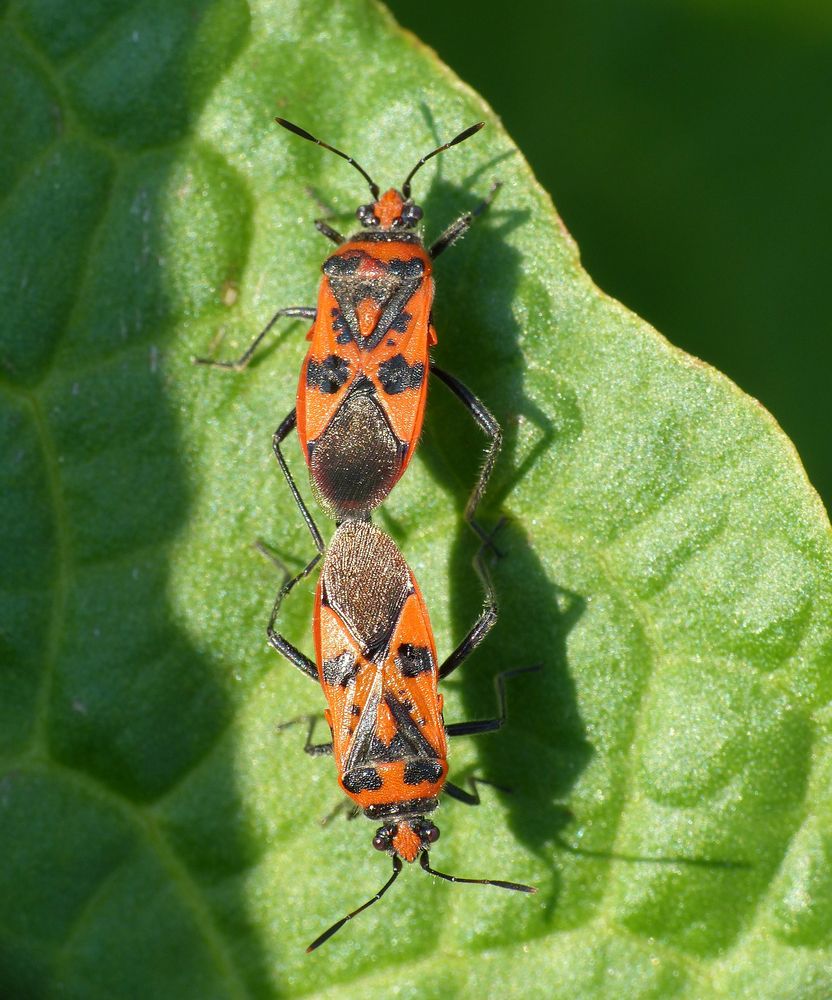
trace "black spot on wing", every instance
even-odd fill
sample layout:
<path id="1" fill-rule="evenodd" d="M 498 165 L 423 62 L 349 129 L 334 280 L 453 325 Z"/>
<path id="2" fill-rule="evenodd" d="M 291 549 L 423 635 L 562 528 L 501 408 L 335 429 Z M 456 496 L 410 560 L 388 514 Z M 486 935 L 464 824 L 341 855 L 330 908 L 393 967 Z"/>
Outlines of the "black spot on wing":
<path id="1" fill-rule="evenodd" d="M 308 363 L 306 377 L 306 383 L 309 388 L 316 388 L 326 394 L 334 394 L 343 386 L 349 375 L 349 361 L 337 355 L 331 354 L 319 362 L 313 358 Z"/>
<path id="2" fill-rule="evenodd" d="M 415 785 L 425 781 L 435 782 L 441 778 L 443 770 L 442 766 L 438 761 L 418 760 L 412 760 L 406 762 L 404 770 L 404 783 L 410 785 Z"/>
<path id="3" fill-rule="evenodd" d="M 359 668 L 357 660 L 348 650 L 336 657 L 325 660 L 322 666 L 323 679 L 328 685 L 346 687 L 357 675 Z"/>
<path id="4" fill-rule="evenodd" d="M 363 791 L 374 791 L 382 788 L 382 780 L 377 770 L 373 767 L 357 767 L 350 770 L 344 774 L 343 780 L 343 784 L 346 789 L 354 793 L 359 793 Z"/>
<path id="5" fill-rule="evenodd" d="M 350 343 L 353 339 L 351 330 L 343 315 L 338 307 L 331 308 L 332 322 L 332 327 L 336 334 L 336 342 L 341 345 Z"/>
<path id="6" fill-rule="evenodd" d="M 425 369 L 423 363 L 417 363 L 410 365 L 402 354 L 397 354 L 381 363 L 378 369 L 378 376 L 382 387 L 388 395 L 397 395 L 409 389 L 417 389 L 423 384 Z"/>
<path id="7" fill-rule="evenodd" d="M 396 665 L 404 677 L 411 678 L 432 671 L 434 663 L 430 649 L 425 646 L 418 646 L 408 643 L 404 643 L 399 646 L 395 661 Z"/>

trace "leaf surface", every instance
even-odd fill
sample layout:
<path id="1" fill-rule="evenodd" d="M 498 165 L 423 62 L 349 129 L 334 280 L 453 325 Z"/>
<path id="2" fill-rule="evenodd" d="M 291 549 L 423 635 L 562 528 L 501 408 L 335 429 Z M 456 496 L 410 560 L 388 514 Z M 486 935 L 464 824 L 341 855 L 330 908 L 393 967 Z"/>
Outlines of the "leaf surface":
<path id="1" fill-rule="evenodd" d="M 4 61 L 0 166 L 2 489 L 0 640 L 0 993 L 17 997 L 349 997 L 396 991 L 400 997 L 821 998 L 831 995 L 832 881 L 829 797 L 832 627 L 830 527 L 790 445 L 767 413 L 715 371 L 682 354 L 591 284 L 549 201 L 487 107 L 373 3 L 31 1 L 5 5 L 0 40 Z M 262 538 L 294 569 L 310 558 L 310 541 L 271 457 L 270 435 L 292 406 L 306 327 L 286 321 L 244 375 L 192 367 L 191 354 L 236 355 L 279 307 L 312 304 L 326 245 L 310 224 L 325 199 L 343 228 L 367 191 L 348 165 L 273 126 L 277 112 L 354 154 L 381 184 L 399 184 L 418 156 L 479 118 L 490 128 L 426 166 L 415 182 L 430 237 L 480 200 L 497 177 L 504 185 L 491 211 L 437 265 L 437 361 L 469 384 L 506 426 L 506 443 L 483 516 L 506 519 L 494 573 L 503 615 L 490 639 L 446 688 L 448 722 L 493 714 L 492 678 L 501 668 L 543 664 L 510 684 L 510 725 L 498 735 L 455 742 L 451 776 L 459 783 L 475 773 L 513 790 L 484 789 L 482 807 L 443 806 L 434 863 L 446 872 L 538 884 L 536 898 L 436 882 L 410 869 L 389 896 L 310 958 L 304 945 L 381 886 L 388 873 L 367 823 L 317 825 L 339 800 L 330 761 L 305 758 L 301 731 L 276 725 L 321 707 L 320 691 L 266 649 L 263 630 L 280 575 L 251 545 Z M 464 634 L 480 606 L 472 537 L 460 520 L 483 440 L 455 401 L 435 385 L 420 455 L 380 515 L 421 581 L 442 654 Z M 309 650 L 313 580 L 294 591 L 281 622 L 289 637 Z"/>

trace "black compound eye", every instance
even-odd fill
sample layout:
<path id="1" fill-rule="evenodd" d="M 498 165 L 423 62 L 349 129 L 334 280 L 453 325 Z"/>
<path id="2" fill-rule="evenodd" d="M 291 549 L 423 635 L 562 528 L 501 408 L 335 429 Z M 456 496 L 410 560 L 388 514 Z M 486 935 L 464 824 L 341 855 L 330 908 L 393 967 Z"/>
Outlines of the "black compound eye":
<path id="1" fill-rule="evenodd" d="M 433 823 L 426 823 L 420 832 L 420 835 L 422 840 L 432 844 L 437 842 L 440 836 L 440 831 Z"/>
<path id="2" fill-rule="evenodd" d="M 379 221 L 374 212 L 374 204 L 360 205 L 356 212 L 356 216 L 359 222 L 366 227 L 371 227 L 379 225 Z"/>
<path id="3" fill-rule="evenodd" d="M 388 828 L 382 827 L 375 834 L 372 841 L 372 846 L 379 851 L 386 851 L 391 847 L 392 831 Z"/>
<path id="4" fill-rule="evenodd" d="M 420 206 L 411 203 L 405 205 L 402 211 L 402 223 L 407 226 L 412 226 L 422 219 L 423 215 L 423 211 Z"/>

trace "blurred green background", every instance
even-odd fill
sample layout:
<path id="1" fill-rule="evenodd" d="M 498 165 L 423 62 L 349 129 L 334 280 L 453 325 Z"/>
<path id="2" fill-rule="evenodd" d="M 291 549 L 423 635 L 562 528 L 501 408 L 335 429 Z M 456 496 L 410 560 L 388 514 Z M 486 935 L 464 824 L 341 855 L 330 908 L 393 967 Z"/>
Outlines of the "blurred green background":
<path id="1" fill-rule="evenodd" d="M 832 356 L 829 293 L 832 270 L 832 0 L 556 0 L 548 3 L 458 0 L 454 3 L 391 0 L 389 6 L 400 23 L 413 31 L 492 104 L 549 192 L 580 248 L 584 264 L 599 286 L 655 325 L 670 341 L 719 368 L 770 410 L 795 443 L 812 482 L 832 510 L 829 373 Z"/>

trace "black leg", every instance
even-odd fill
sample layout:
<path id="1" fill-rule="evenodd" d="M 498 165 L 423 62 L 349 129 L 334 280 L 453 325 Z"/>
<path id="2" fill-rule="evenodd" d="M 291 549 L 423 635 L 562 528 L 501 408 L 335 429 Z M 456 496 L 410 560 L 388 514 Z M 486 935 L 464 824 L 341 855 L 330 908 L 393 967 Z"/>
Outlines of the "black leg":
<path id="1" fill-rule="evenodd" d="M 225 361 L 199 357 L 192 358 L 193 363 L 238 371 L 245 369 L 258 346 L 280 317 L 290 317 L 315 319 L 317 310 L 313 307 L 289 307 L 277 311 L 266 325 L 239 358 L 233 361 Z"/>
<path id="2" fill-rule="evenodd" d="M 314 221 L 316 229 L 335 244 L 340 245 L 346 242 L 346 237 L 330 226 L 327 223 L 324 219 L 320 218 Z"/>
<path id="3" fill-rule="evenodd" d="M 344 798 L 324 817 L 320 821 L 320 826 L 326 826 L 339 815 L 344 813 L 346 821 L 351 821 L 359 815 L 361 810 L 355 803 L 348 799 Z"/>
<path id="4" fill-rule="evenodd" d="M 275 632 L 270 624 L 268 631 L 268 641 L 273 648 L 315 682 L 320 683 L 316 664 L 301 651 L 291 644 L 282 636 Z"/>
<path id="5" fill-rule="evenodd" d="M 340 246 L 346 241 L 346 237 L 329 225 L 328 220 L 335 217 L 336 214 L 330 205 L 323 200 L 313 187 L 310 186 L 305 189 L 307 194 L 325 214 L 321 217 L 315 219 L 314 224 L 317 230 L 328 239 Z"/>
<path id="6" fill-rule="evenodd" d="M 275 649 L 299 670 L 314 681 L 318 682 L 318 669 L 314 662 L 287 639 L 273 631 L 270 624 L 269 629 L 269 643 Z M 291 574 L 282 560 L 267 548 L 260 540 L 253 544 L 258 552 L 265 557 L 282 571 L 284 580 L 288 580 Z M 301 720 L 294 719 L 277 727 L 279 731 Z M 304 720 L 308 716 L 301 716 Z"/>
<path id="7" fill-rule="evenodd" d="M 268 636 L 270 645 L 306 675 L 318 684 L 319 680 L 316 663 L 272 629 L 272 622 L 270 621 Z M 284 582 L 289 579 L 291 575 L 283 563 L 275 554 L 268 550 L 262 542 L 255 542 L 255 548 L 284 572 Z M 292 720 L 287 726 L 299 720 Z"/>
<path id="8" fill-rule="evenodd" d="M 495 550 L 491 537 L 477 522 L 475 515 L 483 496 L 497 460 L 502 444 L 502 430 L 500 425 L 483 403 L 464 384 L 431 361 L 430 369 L 460 400 L 489 440 L 479 475 L 465 508 L 464 517 L 483 543 Z"/>
<path id="9" fill-rule="evenodd" d="M 274 626 L 278 616 L 280 607 L 284 598 L 295 585 L 311 573 L 321 558 L 321 552 L 318 552 L 312 560 L 297 574 L 283 583 L 276 597 L 267 630 L 268 641 L 272 647 L 315 681 L 319 681 L 318 673 L 316 664 L 275 630 Z"/>
<path id="10" fill-rule="evenodd" d="M 481 546 L 474 559 L 473 564 L 482 584 L 485 594 L 483 609 L 472 627 L 453 652 L 448 656 L 439 669 L 438 674 L 440 681 L 448 676 L 479 646 L 496 622 L 498 615 L 498 608 L 495 590 L 484 558 L 485 546 Z"/>
<path id="11" fill-rule="evenodd" d="M 320 720 L 320 715 L 303 715 L 276 726 L 278 731 L 282 731 L 295 725 L 302 722 L 307 723 L 308 727 L 306 741 L 304 746 L 304 750 L 308 755 L 316 757 L 332 755 L 333 749 L 332 742 L 320 744 L 316 744 L 311 741 L 317 724 Z"/>
<path id="12" fill-rule="evenodd" d="M 493 782 L 474 776 L 467 779 L 471 788 L 470 792 L 451 782 L 447 781 L 444 786 L 444 790 L 450 797 L 467 805 L 478 805 L 482 802 L 477 789 L 477 785 L 487 785 L 509 794 L 511 793 L 511 789 Z"/>
<path id="13" fill-rule="evenodd" d="M 505 724 L 507 717 L 507 701 L 505 683 L 508 678 L 531 672 L 535 672 L 541 669 L 540 664 L 528 667 L 517 668 L 501 672 L 495 678 L 495 688 L 498 706 L 498 716 L 491 719 L 457 723 L 446 725 L 445 729 L 449 737 L 472 735 L 499 730 Z"/>
<path id="14" fill-rule="evenodd" d="M 317 550 L 316 554 L 304 568 L 294 576 L 290 575 L 281 562 L 260 543 L 256 546 L 260 551 L 284 570 L 284 579 L 275 600 L 267 629 L 268 640 L 271 646 L 313 680 L 319 681 L 317 666 L 314 662 L 276 631 L 274 627 L 282 601 L 295 585 L 311 573 L 319 561 L 325 549 L 322 537 L 300 494 L 280 448 L 280 444 L 296 426 L 296 411 L 294 408 L 277 429 L 273 437 L 273 449 L 297 505 L 311 534 Z"/>
<path id="15" fill-rule="evenodd" d="M 301 571 L 291 578 L 288 573 L 279 590 L 274 603 L 267 630 L 269 644 L 315 681 L 319 680 L 316 664 L 279 634 L 274 627 L 283 599 L 299 581 L 307 577 L 317 565 L 325 549 L 322 537 L 298 490 L 280 449 L 280 444 L 296 426 L 296 410 L 293 409 L 277 429 L 273 437 L 273 448 L 294 499 L 299 508 L 312 537 L 317 550 L 315 555 Z"/>
<path id="16" fill-rule="evenodd" d="M 467 231 L 475 218 L 483 213 L 491 204 L 501 186 L 501 182 L 495 182 L 486 198 L 472 211 L 464 214 L 447 228 L 430 247 L 429 254 L 434 259 L 461 238 Z"/>
<path id="17" fill-rule="evenodd" d="M 286 480 L 295 502 L 298 507 L 311 535 L 319 556 L 324 552 L 324 542 L 315 522 L 300 494 L 296 484 L 283 455 L 280 446 L 285 439 L 297 427 L 297 416 L 296 409 L 293 409 L 282 422 L 273 435 L 273 448 L 275 456 Z"/>

